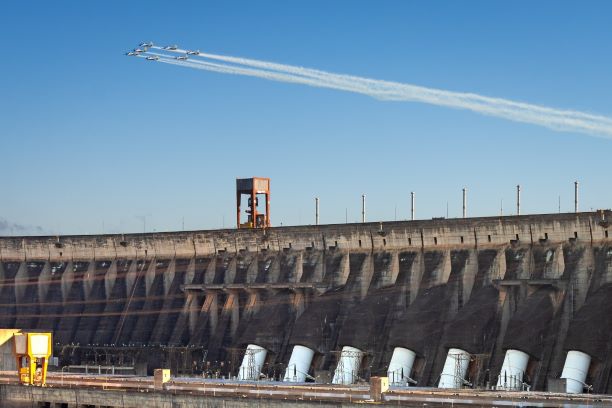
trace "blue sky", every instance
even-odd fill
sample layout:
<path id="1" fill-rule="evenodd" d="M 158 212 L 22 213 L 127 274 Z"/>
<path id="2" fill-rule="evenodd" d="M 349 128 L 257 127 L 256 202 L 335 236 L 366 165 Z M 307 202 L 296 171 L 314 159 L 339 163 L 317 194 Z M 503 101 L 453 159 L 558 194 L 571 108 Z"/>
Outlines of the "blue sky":
<path id="1" fill-rule="evenodd" d="M 167 230 L 191 229 L 233 227 L 235 177 L 271 176 L 273 225 L 314 223 L 314 196 L 321 198 L 321 222 L 333 223 L 359 220 L 361 193 L 367 194 L 368 221 L 408 219 L 410 190 L 417 193 L 417 219 L 443 216 L 460 217 L 462 186 L 468 187 L 469 216 L 498 215 L 502 199 L 505 213 L 514 213 L 515 185 L 522 184 L 524 213 L 557 212 L 559 195 L 563 212 L 573 210 L 573 180 L 581 181 L 581 209 L 609 208 L 612 200 L 609 177 L 612 140 L 517 123 L 460 110 L 408 102 L 386 102 L 351 93 L 200 71 L 124 57 L 123 53 L 143 40 L 205 51 L 309 67 L 335 72 L 497 97 L 612 116 L 612 3 L 607 1 L 439 2 L 382 1 L 228 2 L 93 1 L 51 2 L 12 1 L 0 3 L 0 37 L 5 45 L 0 70 L 0 173 L 3 181 L 0 205 L 0 235 L 25 233 L 74 234 L 143 231 Z"/>

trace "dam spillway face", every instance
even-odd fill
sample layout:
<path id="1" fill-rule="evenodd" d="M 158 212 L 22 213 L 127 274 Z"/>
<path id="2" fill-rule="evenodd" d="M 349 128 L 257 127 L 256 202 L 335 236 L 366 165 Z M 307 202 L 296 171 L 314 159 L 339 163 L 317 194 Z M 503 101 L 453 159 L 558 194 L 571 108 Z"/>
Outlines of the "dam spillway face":
<path id="1" fill-rule="evenodd" d="M 323 381 L 350 385 L 382 374 L 397 386 L 428 386 L 444 388 L 491 387 L 508 390 L 547 390 L 551 381 L 562 379 L 567 392 L 582 392 L 586 385 L 599 393 L 612 393 L 612 243 L 608 239 L 609 211 L 582 213 L 272 228 L 119 235 L 0 238 L 0 328 L 53 332 L 54 352 L 62 365 L 92 365 L 113 366 L 141 372 L 163 367 L 178 373 L 251 380 L 265 378 L 288 382 Z"/>

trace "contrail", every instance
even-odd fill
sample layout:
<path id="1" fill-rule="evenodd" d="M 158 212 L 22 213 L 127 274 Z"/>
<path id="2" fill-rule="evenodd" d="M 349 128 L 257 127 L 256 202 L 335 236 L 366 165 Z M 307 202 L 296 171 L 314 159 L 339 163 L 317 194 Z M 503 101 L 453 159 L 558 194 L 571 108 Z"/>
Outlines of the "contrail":
<path id="1" fill-rule="evenodd" d="M 195 56 L 191 54 L 187 60 L 177 60 L 170 53 L 186 54 L 187 50 L 167 50 L 154 46 L 159 52 L 150 51 L 139 56 L 150 55 L 159 57 L 159 62 L 220 73 L 249 76 L 270 80 L 333 89 L 362 94 L 381 100 L 420 102 L 440 106 L 473 111 L 482 114 L 540 126 L 559 131 L 583 133 L 612 139 L 612 118 L 578 111 L 559 109 L 470 93 L 463 93 L 419 86 L 415 85 L 334 73 L 308 68 L 258 60 L 205 53 Z"/>
<path id="2" fill-rule="evenodd" d="M 158 61 L 159 62 L 221 73 L 251 76 L 276 81 L 303 84 L 312 86 L 338 89 L 375 96 L 372 91 L 357 85 L 351 86 L 343 86 L 340 84 L 332 84 L 322 81 L 294 75 L 277 72 L 220 64 L 204 61 L 196 61 L 194 58 L 187 61 L 179 61 L 173 58 L 169 58 L 163 54 L 151 52 L 147 54 L 160 57 Z M 144 56 L 139 57 L 144 58 Z"/>

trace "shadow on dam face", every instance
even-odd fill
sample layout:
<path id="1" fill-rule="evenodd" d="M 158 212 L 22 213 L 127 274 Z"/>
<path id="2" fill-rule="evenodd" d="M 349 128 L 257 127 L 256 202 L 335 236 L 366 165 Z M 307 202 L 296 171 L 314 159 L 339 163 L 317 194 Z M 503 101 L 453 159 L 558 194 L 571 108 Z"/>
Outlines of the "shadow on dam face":
<path id="1" fill-rule="evenodd" d="M 280 379 L 296 345 L 310 349 L 313 356 L 307 375 L 334 371 L 340 363 L 340 351 L 347 346 L 362 352 L 356 380 L 386 373 L 396 346 L 415 354 L 409 377 L 423 387 L 436 385 L 450 349 L 464 350 L 471 358 L 464 381 L 476 387 L 494 383 L 507 350 L 517 350 L 529 356 L 532 389 L 545 389 L 548 378 L 559 378 L 568 350 L 580 351 L 589 355 L 592 361 L 585 380 L 598 392 L 612 392 L 610 345 L 612 327 L 605 323 L 612 280 L 612 252 L 608 238 L 607 212 L 272 228 L 251 230 L 200 231 L 126 235 L 39 237 L 0 237 L 0 327 L 53 331 L 56 356 L 60 357 L 62 366 L 91 364 L 125 366 L 150 372 L 155 368 L 168 366 L 179 374 L 234 377 L 248 343 L 267 350 L 262 373 Z"/>

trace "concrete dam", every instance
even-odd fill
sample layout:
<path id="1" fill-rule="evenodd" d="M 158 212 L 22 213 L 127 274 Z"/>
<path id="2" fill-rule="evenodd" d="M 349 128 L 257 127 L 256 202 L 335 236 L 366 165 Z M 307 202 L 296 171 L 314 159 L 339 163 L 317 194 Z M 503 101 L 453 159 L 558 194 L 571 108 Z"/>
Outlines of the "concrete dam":
<path id="1" fill-rule="evenodd" d="M 0 327 L 52 332 L 59 366 L 82 367 L 92 365 L 147 372 L 163 366 L 179 373 L 253 381 L 261 378 L 292 383 L 309 381 L 355 384 L 382 375 L 398 386 L 454 388 L 487 388 L 546 391 L 561 378 L 566 392 L 612 393 L 612 246 L 607 235 L 611 210 L 592 212 L 475 218 L 117 235 L 0 238 Z"/>

